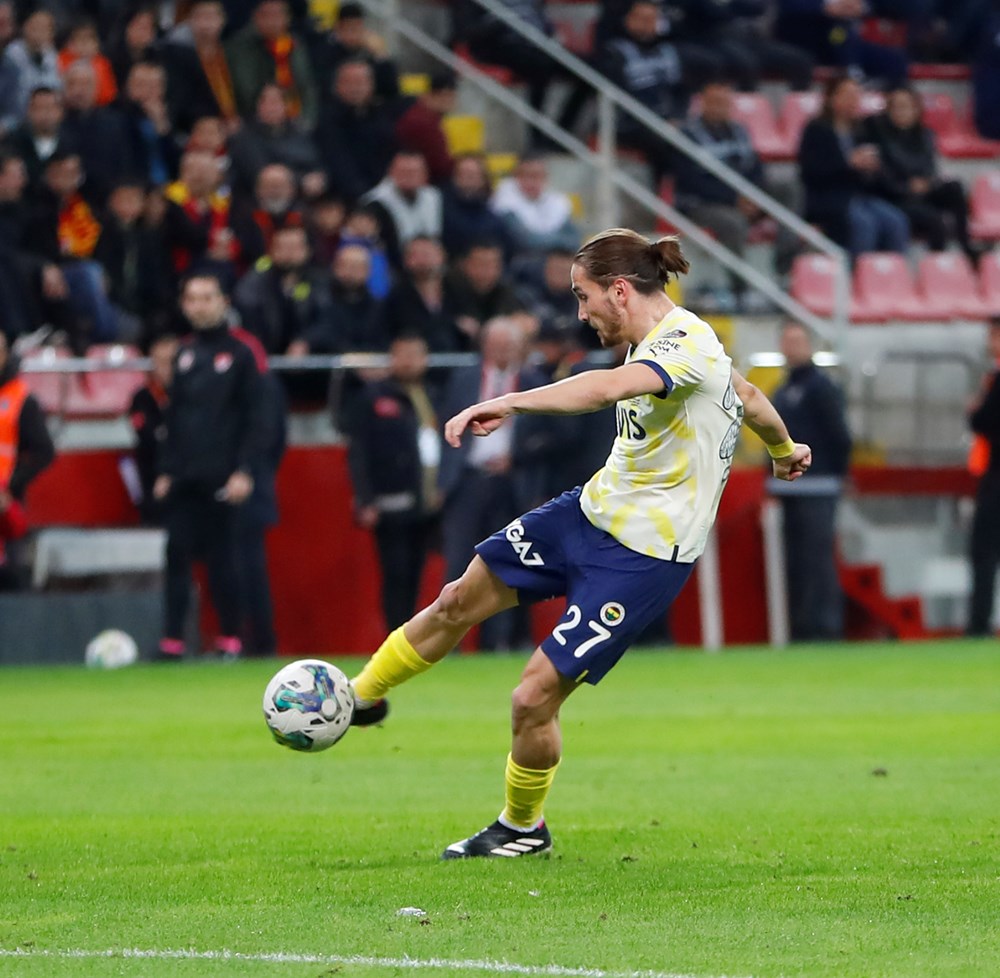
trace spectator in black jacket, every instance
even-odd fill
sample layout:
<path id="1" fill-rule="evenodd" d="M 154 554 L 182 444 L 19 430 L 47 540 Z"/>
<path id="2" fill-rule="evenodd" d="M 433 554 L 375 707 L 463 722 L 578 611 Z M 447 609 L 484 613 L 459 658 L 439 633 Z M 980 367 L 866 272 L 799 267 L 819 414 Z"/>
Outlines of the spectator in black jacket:
<path id="1" fill-rule="evenodd" d="M 849 77 L 840 77 L 827 85 L 820 115 L 808 123 L 802 135 L 798 156 L 800 174 L 805 191 L 805 220 L 819 225 L 822 231 L 856 257 L 862 253 L 881 250 L 906 253 L 909 243 L 909 222 L 903 211 L 876 195 L 882 170 L 881 158 L 860 120 L 860 85 Z"/>
<path id="2" fill-rule="evenodd" d="M 405 335 L 418 335 L 423 338 L 431 352 L 453 352 L 469 344 L 469 337 L 460 333 L 446 294 L 445 283 L 446 256 L 440 242 L 433 238 L 418 235 L 408 243 L 404 252 L 404 271 L 385 299 L 383 314 L 383 330 L 389 338 Z"/>
<path id="3" fill-rule="evenodd" d="M 226 21 L 225 6 L 218 0 L 193 0 L 186 23 L 190 31 L 191 44 L 177 42 L 164 45 L 162 55 L 168 78 L 168 99 L 175 126 L 181 132 L 190 132 L 196 120 L 215 115 L 224 119 L 230 132 L 238 129 L 240 122 L 229 62 L 221 40 Z"/>
<path id="4" fill-rule="evenodd" d="M 0 589 L 21 587 L 22 582 L 18 567 L 17 554 L 8 552 L 7 544 L 20 538 L 27 529 L 23 511 L 24 496 L 29 484 L 53 461 L 55 454 L 54 446 L 46 427 L 44 413 L 25 383 L 18 375 L 19 363 L 10 352 L 5 334 L 0 330 Z"/>
<path id="5" fill-rule="evenodd" d="M 121 119 L 113 108 L 99 106 L 97 102 L 97 82 L 93 67 L 85 60 L 78 60 L 67 68 L 64 75 L 64 94 L 65 114 L 63 129 L 67 142 L 79 157 L 88 181 L 89 192 L 97 202 L 103 202 L 111 188 L 128 175 L 133 165 L 128 152 L 124 127 Z"/>
<path id="6" fill-rule="evenodd" d="M 972 591 L 966 632 L 972 636 L 990 637 L 994 634 L 993 623 L 994 594 L 997 567 L 1000 562 L 1000 318 L 994 318 L 989 325 L 988 338 L 989 353 L 992 364 L 982 394 L 972 403 L 968 418 L 969 426 L 974 434 L 985 440 L 988 446 L 988 463 L 978 486 L 974 521 L 971 529 L 970 554 L 972 573 Z"/>
<path id="7" fill-rule="evenodd" d="M 323 91 L 329 91 L 332 80 L 339 66 L 348 60 L 363 60 L 371 66 L 373 73 L 375 93 L 378 98 L 387 101 L 393 100 L 399 96 L 398 70 L 394 61 L 387 54 L 384 40 L 369 29 L 366 23 L 364 7 L 357 3 L 349 2 L 340 4 L 335 25 L 328 35 L 316 38 L 311 52 L 319 89 Z"/>
<path id="8" fill-rule="evenodd" d="M 332 352 L 379 352 L 386 349 L 387 343 L 382 321 L 382 303 L 371 292 L 368 284 L 371 264 L 370 252 L 364 246 L 354 244 L 340 246 L 331 264 L 331 298 Z"/>
<path id="9" fill-rule="evenodd" d="M 246 502 L 253 490 L 253 473 L 268 434 L 262 412 L 263 400 L 258 366 L 251 348 L 229 331 L 228 302 L 217 278 L 197 274 L 186 281 L 181 292 L 181 310 L 194 332 L 176 355 L 159 476 L 154 487 L 154 497 L 163 501 L 167 534 L 166 609 L 165 626 L 157 657 L 163 661 L 178 661 L 184 653 L 185 624 L 189 605 L 192 561 L 200 557 L 206 561 L 212 597 L 219 620 L 220 634 L 215 643 L 216 650 L 228 656 L 240 655 L 242 644 L 239 636 L 241 608 L 236 542 L 236 508 Z"/>
<path id="10" fill-rule="evenodd" d="M 277 85 L 264 85 L 258 97 L 255 117 L 247 122 L 229 141 L 230 169 L 230 182 L 235 194 L 246 194 L 251 192 L 259 174 L 264 167 L 273 164 L 281 164 L 289 169 L 302 186 L 303 195 L 311 198 L 318 196 L 324 189 L 326 181 L 318 151 L 311 135 L 289 118 L 284 95 Z"/>
<path id="11" fill-rule="evenodd" d="M 787 379 L 771 399 L 787 425 L 793 440 L 811 438 L 818 449 L 808 476 L 794 484 L 770 478 L 769 489 L 782 503 L 791 638 L 796 641 L 835 640 L 843 636 L 843 599 L 836 563 L 836 511 L 850 462 L 851 441 L 842 394 L 835 384 L 814 365 L 809 333 L 798 323 L 784 326 L 780 344 L 788 371 Z"/>
<path id="12" fill-rule="evenodd" d="M 115 187 L 109 196 L 95 257 L 102 267 L 107 281 L 109 298 L 116 308 L 120 340 L 134 341 L 154 335 L 167 325 L 172 297 L 170 267 L 160 222 L 163 209 L 162 197 L 154 192 L 147 197 L 143 184 L 126 182 Z"/>
<path id="13" fill-rule="evenodd" d="M 680 37 L 710 50 L 720 57 L 724 75 L 743 91 L 756 91 L 763 75 L 778 77 L 787 81 L 794 90 L 807 90 L 811 84 L 814 59 L 804 48 L 772 39 L 758 24 L 770 5 L 764 0 L 682 0 L 683 15 L 679 32 Z"/>
<path id="14" fill-rule="evenodd" d="M 297 182 L 291 169 L 280 163 L 266 165 L 257 175 L 252 195 L 234 201 L 232 222 L 234 231 L 242 246 L 242 259 L 247 262 L 255 261 L 269 250 L 274 235 L 278 230 L 290 227 L 305 228 L 305 211 L 299 200 Z"/>
<path id="15" fill-rule="evenodd" d="M 45 165 L 55 152 L 66 153 L 69 149 L 64 123 L 65 116 L 62 93 L 50 88 L 38 88 L 30 95 L 23 123 L 7 135 L 4 146 L 23 160 L 26 168 L 30 187 L 34 190 L 40 185 Z"/>
<path id="16" fill-rule="evenodd" d="M 992 0 L 992 12 L 989 16 L 980 37 L 979 48 L 973 67 L 972 90 L 975 123 L 980 134 L 985 138 L 996 140 L 1000 139 L 1000 114 L 995 110 L 1000 101 L 1000 0 Z"/>
<path id="17" fill-rule="evenodd" d="M 290 226 L 275 231 L 269 250 L 239 282 L 233 294 L 233 304 L 240 314 L 244 327 L 259 339 L 268 354 L 296 356 L 331 352 L 335 346 L 327 276 L 310 264 L 309 244 L 304 227 Z"/>
<path id="18" fill-rule="evenodd" d="M 166 435 L 166 411 L 169 398 L 168 394 L 173 374 L 173 365 L 178 349 L 177 338 L 171 334 L 162 334 L 154 339 L 149 346 L 151 365 L 146 382 L 134 393 L 129 410 L 129 416 L 136 438 L 133 454 L 138 482 L 139 495 L 136 501 L 143 524 L 158 525 L 162 523 L 162 503 L 154 497 L 153 489 L 160 472 L 160 455 Z"/>
<path id="19" fill-rule="evenodd" d="M 180 159 L 180 147 L 175 139 L 166 101 L 166 77 L 163 67 L 153 62 L 146 61 L 133 64 L 123 85 L 123 97 L 114 105 L 125 140 L 121 150 L 127 157 L 130 176 L 152 186 L 162 186 L 175 179 Z"/>
<path id="20" fill-rule="evenodd" d="M 151 4 L 132 9 L 119 21 L 119 25 L 114 31 L 107 49 L 107 56 L 112 66 L 119 88 L 124 88 L 130 70 L 137 63 L 156 60 L 157 22 L 156 8 Z"/>
<path id="21" fill-rule="evenodd" d="M 436 395 L 427 385 L 427 346 L 422 337 L 402 334 L 390 344 L 390 377 L 367 385 L 357 401 L 350 426 L 349 464 L 354 493 L 354 509 L 357 522 L 374 533 L 382 575 L 381 597 L 386 626 L 392 630 L 413 616 L 423 568 L 440 502 L 437 480 L 441 451 L 440 418 L 435 405 Z"/>
<path id="22" fill-rule="evenodd" d="M 481 331 L 487 321 L 523 309 L 513 284 L 504 275 L 503 252 L 499 243 L 492 241 L 481 241 L 473 244 L 460 257 L 445 281 L 446 305 L 461 335 L 460 344 L 466 349 L 476 349 Z"/>
<path id="23" fill-rule="evenodd" d="M 455 157 L 452 179 L 442 187 L 442 242 L 449 255 L 463 255 L 473 243 L 489 239 L 504 242 L 505 252 L 508 248 L 506 228 L 502 219 L 491 209 L 490 202 L 492 191 L 490 176 L 483 154 L 466 154 Z"/>
<path id="24" fill-rule="evenodd" d="M 624 18 L 623 35 L 606 40 L 597 60 L 600 69 L 612 81 L 660 118 L 675 119 L 682 117 L 686 110 L 690 91 L 721 73 L 721 61 L 708 50 L 692 44 L 678 45 L 661 33 L 661 11 L 655 0 L 633 0 Z M 619 115 L 618 134 L 621 145 L 639 150 L 645 155 L 653 171 L 654 186 L 673 169 L 674 155 L 668 144 L 630 116 Z"/>
<path id="25" fill-rule="evenodd" d="M 942 179 L 939 174 L 934 134 L 921 121 L 922 107 L 918 95 L 909 87 L 899 87 L 888 93 L 885 112 L 866 121 L 870 140 L 879 150 L 881 164 L 879 187 L 882 194 L 906 214 L 915 233 L 925 238 L 930 248 L 936 251 L 944 250 L 951 238 L 955 239 L 971 258 L 978 257 L 968 234 L 968 204 L 964 188 L 959 181 Z"/>
<path id="26" fill-rule="evenodd" d="M 688 157 L 678 158 L 675 191 L 677 207 L 697 223 L 711 231 L 722 244 L 739 255 L 743 254 L 751 221 L 760 216 L 759 208 Z M 682 128 L 683 133 L 719 162 L 724 163 L 750 182 L 759 185 L 763 182 L 764 171 L 747 129 L 732 117 L 732 89 L 725 82 L 715 82 L 702 87 L 699 113 L 688 120 Z"/>
<path id="27" fill-rule="evenodd" d="M 908 62 L 905 49 L 874 43 L 863 38 L 861 33 L 862 19 L 869 15 L 891 17 L 910 8 L 917 14 L 917 8 L 925 6 L 917 0 L 779 0 L 773 36 L 778 40 L 809 52 L 819 64 L 833 66 L 895 84 L 902 83 L 907 76 Z"/>
<path id="28" fill-rule="evenodd" d="M 316 143 L 326 167 L 327 183 L 330 190 L 353 202 L 378 183 L 385 174 L 395 151 L 393 115 L 375 98 L 373 69 L 366 61 L 349 60 L 342 63 L 335 72 L 332 98 L 327 99 L 316 130 Z"/>

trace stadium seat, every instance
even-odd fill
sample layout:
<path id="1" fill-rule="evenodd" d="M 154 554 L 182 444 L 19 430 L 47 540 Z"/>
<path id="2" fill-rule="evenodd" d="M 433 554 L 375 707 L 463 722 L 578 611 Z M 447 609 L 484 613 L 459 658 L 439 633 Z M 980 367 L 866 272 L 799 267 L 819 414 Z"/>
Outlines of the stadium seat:
<path id="1" fill-rule="evenodd" d="M 954 64 L 912 63 L 909 68 L 909 77 L 914 80 L 953 81 L 964 81 L 970 78 L 971 71 L 968 64 Z"/>
<path id="2" fill-rule="evenodd" d="M 22 375 L 30 391 L 35 397 L 45 412 L 52 415 L 61 415 L 65 410 L 69 384 L 73 375 L 62 373 L 38 373 L 28 370 L 23 370 Z M 57 361 L 69 358 L 70 354 L 66 349 L 52 347 L 44 347 L 24 353 L 21 358 L 22 366 L 40 367 L 53 364 Z"/>
<path id="3" fill-rule="evenodd" d="M 764 95 L 757 93 L 736 93 L 733 98 L 733 113 L 735 120 L 743 124 L 749 132 L 752 143 L 759 156 L 765 161 L 788 160 L 794 157 L 797 145 L 789 140 L 784 132 L 780 129 L 771 103 Z"/>
<path id="4" fill-rule="evenodd" d="M 1000 315 L 1000 251 L 995 250 L 983 256 L 979 263 L 979 275 L 980 291 L 990 315 L 996 316 Z"/>
<path id="5" fill-rule="evenodd" d="M 66 415 L 77 418 L 115 418 L 126 414 L 135 391 L 145 382 L 145 373 L 141 370 L 115 368 L 117 364 L 142 357 L 141 351 L 134 347 L 116 344 L 90 346 L 87 351 L 87 358 L 106 362 L 109 369 L 74 375 L 68 389 L 66 404 Z"/>
<path id="6" fill-rule="evenodd" d="M 956 130 L 958 125 L 954 102 L 950 95 L 940 92 L 922 93 L 921 98 L 923 110 L 922 121 L 934 133 L 938 140 L 943 136 Z"/>
<path id="7" fill-rule="evenodd" d="M 988 316 L 988 308 L 980 293 L 980 289 L 973 269 L 966 255 L 956 252 L 940 252 L 926 255 L 919 262 L 917 278 L 920 301 L 927 314 L 927 318 L 983 320 Z"/>
<path id="8" fill-rule="evenodd" d="M 1000 170 L 979 175 L 973 183 L 970 198 L 970 233 L 976 239 L 992 241 L 1000 240 Z"/>
<path id="9" fill-rule="evenodd" d="M 1000 142 L 985 139 L 978 134 L 971 113 L 971 104 L 967 104 L 962 110 L 955 113 L 955 124 L 951 130 L 939 136 L 938 149 L 943 156 L 951 158 L 966 159 L 993 159 L 1000 155 Z"/>
<path id="10" fill-rule="evenodd" d="M 793 297 L 817 316 L 828 317 L 832 315 L 834 307 L 835 281 L 835 263 L 831 258 L 820 254 L 805 254 L 796 256 L 792 266 L 790 278 L 790 292 Z"/>
<path id="11" fill-rule="evenodd" d="M 820 93 L 816 91 L 788 92 L 782 104 L 780 115 L 782 132 L 787 143 L 791 148 L 792 155 L 796 155 L 801 138 L 802 132 L 808 121 L 816 115 L 819 110 L 821 102 Z"/>
<path id="12" fill-rule="evenodd" d="M 484 123 L 482 117 L 471 115 L 447 115 L 442 120 L 442 126 L 449 150 L 453 156 L 471 153 L 482 153 L 485 145 L 484 130 Z"/>
<path id="13" fill-rule="evenodd" d="M 880 322 L 896 319 L 919 321 L 929 318 L 916 292 L 912 276 L 904 256 L 893 252 L 881 252 L 861 255 L 855 264 L 853 293 L 857 304 L 851 318 L 861 322 Z"/>
<path id="14" fill-rule="evenodd" d="M 400 94 L 406 96 L 418 96 L 424 94 L 429 91 L 430 85 L 430 76 L 425 73 L 402 73 L 399 78 L 399 86 Z"/>

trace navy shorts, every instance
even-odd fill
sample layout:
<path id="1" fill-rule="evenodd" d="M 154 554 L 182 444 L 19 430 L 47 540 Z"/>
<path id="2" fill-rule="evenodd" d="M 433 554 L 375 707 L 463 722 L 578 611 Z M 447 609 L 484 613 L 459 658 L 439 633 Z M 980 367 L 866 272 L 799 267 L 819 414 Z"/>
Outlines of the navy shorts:
<path id="1" fill-rule="evenodd" d="M 541 647 L 561 675 L 574 680 L 597 684 L 652 621 L 665 614 L 692 572 L 693 564 L 654 558 L 630 550 L 606 532 L 592 525 L 581 510 L 579 486 L 522 516 L 478 545 L 475 550 L 496 576 L 516 591 L 522 604 L 565 595 L 568 601 L 565 613 Z"/>

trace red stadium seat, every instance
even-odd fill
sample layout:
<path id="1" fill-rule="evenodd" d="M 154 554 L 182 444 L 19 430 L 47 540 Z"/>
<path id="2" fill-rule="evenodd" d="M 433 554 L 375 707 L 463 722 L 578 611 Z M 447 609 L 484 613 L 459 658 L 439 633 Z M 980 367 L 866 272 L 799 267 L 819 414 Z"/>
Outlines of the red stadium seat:
<path id="1" fill-rule="evenodd" d="M 804 254 L 796 257 L 792 266 L 790 278 L 790 292 L 793 297 L 817 316 L 828 317 L 832 315 L 834 307 L 835 285 L 835 263 L 831 258 L 820 254 Z"/>
<path id="2" fill-rule="evenodd" d="M 927 255 L 920 260 L 918 271 L 918 293 L 927 318 L 938 319 L 965 319 L 980 320 L 988 317 L 988 308 L 980 293 L 980 289 L 973 269 L 966 255 L 956 252 L 941 252 Z"/>
<path id="3" fill-rule="evenodd" d="M 970 233 L 974 238 L 992 241 L 1000 240 L 1000 170 L 980 175 L 974 181 L 970 197 Z"/>
<path id="4" fill-rule="evenodd" d="M 970 77 L 971 72 L 968 64 L 929 64 L 915 63 L 910 65 L 909 72 L 910 79 L 918 80 L 963 81 Z"/>
<path id="5" fill-rule="evenodd" d="M 765 161 L 788 160 L 794 157 L 797 144 L 790 141 L 779 127 L 772 105 L 766 97 L 758 93 L 736 93 L 733 98 L 733 114 L 735 119 L 746 127 L 749 133 L 754 147 L 760 157 Z"/>
<path id="6" fill-rule="evenodd" d="M 91 346 L 87 352 L 88 359 L 107 361 L 109 369 L 76 375 L 69 387 L 66 410 L 68 415 L 79 418 L 113 418 L 123 416 L 128 410 L 133 394 L 145 381 L 144 371 L 129 369 L 114 369 L 115 364 L 142 357 L 142 353 L 136 348 L 123 345 L 109 344 Z"/>
<path id="7" fill-rule="evenodd" d="M 72 375 L 64 373 L 40 373 L 24 370 L 22 375 L 29 389 L 47 414 L 61 415 L 65 409 Z M 21 357 L 22 366 L 44 366 L 70 357 L 70 353 L 65 349 L 53 347 L 44 347 L 24 353 Z"/>
<path id="8" fill-rule="evenodd" d="M 818 91 L 787 92 L 781 107 L 781 128 L 785 139 L 792 150 L 793 155 L 797 152 L 802 132 L 808 121 L 818 113 L 821 103 L 821 95 Z"/>
<path id="9" fill-rule="evenodd" d="M 940 92 L 922 94 L 922 103 L 923 107 L 922 120 L 924 124 L 933 131 L 938 140 L 943 136 L 953 132 L 958 128 L 958 122 L 954 102 L 951 96 Z"/>
<path id="10" fill-rule="evenodd" d="M 989 313 L 994 316 L 1000 316 L 1000 251 L 992 251 L 981 258 L 979 264 L 979 276 L 980 290 Z"/>
<path id="11" fill-rule="evenodd" d="M 878 322 L 895 319 L 916 321 L 929 319 L 916 292 L 910 270 L 903 255 L 891 252 L 864 254 L 857 259 L 854 272 L 854 295 L 857 302 L 854 318 L 861 322 Z"/>
<path id="12" fill-rule="evenodd" d="M 1000 156 L 1000 142 L 985 139 L 977 133 L 971 114 L 971 104 L 967 104 L 960 112 L 956 112 L 954 129 L 939 136 L 938 147 L 941 154 L 949 158 L 972 159 L 993 159 Z"/>

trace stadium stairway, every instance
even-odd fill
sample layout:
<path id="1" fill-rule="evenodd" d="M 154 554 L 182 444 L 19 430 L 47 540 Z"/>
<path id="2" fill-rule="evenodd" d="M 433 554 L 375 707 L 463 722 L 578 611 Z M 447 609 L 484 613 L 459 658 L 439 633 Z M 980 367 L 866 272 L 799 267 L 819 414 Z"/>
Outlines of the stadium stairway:
<path id="1" fill-rule="evenodd" d="M 890 637 L 909 640 L 927 638 L 929 633 L 924 625 L 921 600 L 914 596 L 891 598 L 885 594 L 881 565 L 876 564 L 861 564 L 857 565 L 840 565 L 840 581 L 847 603 L 846 613 L 847 633 L 850 638 L 867 638 Z"/>

